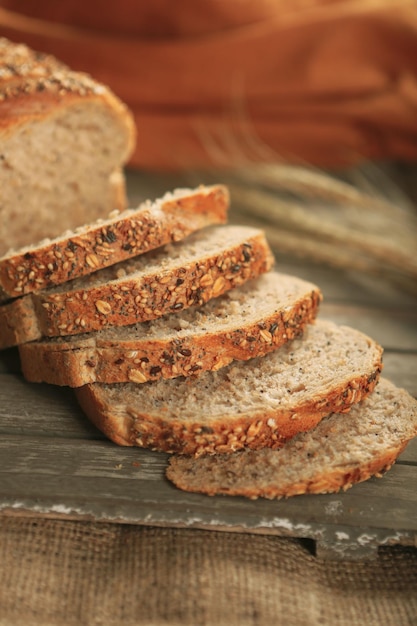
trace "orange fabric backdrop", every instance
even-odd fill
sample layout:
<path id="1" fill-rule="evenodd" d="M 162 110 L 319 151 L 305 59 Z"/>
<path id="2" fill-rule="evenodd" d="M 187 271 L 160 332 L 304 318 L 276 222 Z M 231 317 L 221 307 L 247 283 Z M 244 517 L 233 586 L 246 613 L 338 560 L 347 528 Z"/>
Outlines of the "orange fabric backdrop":
<path id="1" fill-rule="evenodd" d="M 67 0 L 61 3 L 54 0 L 0 0 L 0 33 L 14 41 L 22 41 L 37 49 L 52 53 L 76 69 L 87 71 L 110 87 L 133 109 L 138 129 L 138 145 L 131 164 L 146 169 L 161 170 L 242 164 L 257 160 L 278 160 L 334 168 L 354 165 L 364 159 L 417 159 L 417 0 L 292 0 L 199 0 L 158 0 L 154 2 L 127 0 L 118 2 Z"/>

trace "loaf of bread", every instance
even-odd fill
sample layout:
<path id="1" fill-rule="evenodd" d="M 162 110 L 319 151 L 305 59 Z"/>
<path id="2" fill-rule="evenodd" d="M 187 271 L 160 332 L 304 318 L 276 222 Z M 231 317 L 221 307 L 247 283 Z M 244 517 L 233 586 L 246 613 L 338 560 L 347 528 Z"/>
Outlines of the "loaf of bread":
<path id="1" fill-rule="evenodd" d="M 135 129 L 132 116 L 126 106 L 107 88 L 86 75 L 72 71 L 53 57 L 32 51 L 28 47 L 0 38 L 0 187 L 1 191 L 0 212 L 0 256 L 10 248 L 19 248 L 47 237 L 54 237 L 67 230 L 104 216 L 114 209 L 125 209 L 127 205 L 124 176 L 121 169 L 128 160 L 135 146 Z"/>
<path id="2" fill-rule="evenodd" d="M 0 348 L 18 345 L 24 374 L 28 380 L 76 387 L 78 402 L 92 422 L 115 443 L 177 454 L 171 460 L 166 476 L 181 489 L 210 494 L 221 493 L 268 498 L 335 491 L 383 471 L 393 463 L 410 438 L 417 434 L 417 402 L 387 381 L 378 384 L 382 367 L 382 347 L 361 332 L 316 318 L 322 294 L 316 285 L 271 271 L 274 258 L 263 231 L 256 228 L 226 225 L 229 196 L 223 185 L 178 191 L 134 209 L 128 209 L 122 170 L 134 149 L 135 131 L 130 112 L 114 94 L 88 76 L 74 72 L 55 59 L 0 38 L 0 222 Z"/>
<path id="3" fill-rule="evenodd" d="M 269 270 L 273 266 L 274 258 L 263 232 L 259 229 L 242 226 L 223 225 L 210 227 L 189 236 L 185 241 L 169 244 L 158 249 L 98 271 L 92 274 L 34 294 L 28 294 L 0 306 L 0 348 L 10 347 L 46 336 L 70 335 L 99 330 L 111 326 L 123 326 L 158 318 L 167 313 L 183 310 L 193 305 L 201 305 L 213 298 Z"/>
<path id="4" fill-rule="evenodd" d="M 315 324 L 308 326 L 303 337 L 288 343 L 264 356 L 241 362 L 235 362 L 214 372 L 205 372 L 195 379 L 178 378 L 142 384 L 124 383 L 109 385 L 98 383 L 84 386 L 75 390 L 79 402 L 91 421 L 112 440 L 121 445 L 135 445 L 165 452 L 195 455 L 210 453 L 230 453 L 245 447 L 255 449 L 265 447 L 278 448 L 299 432 L 311 429 L 325 416 L 333 412 L 343 413 L 373 390 L 382 369 L 382 348 L 365 335 L 353 329 L 319 319 Z"/>
<path id="5" fill-rule="evenodd" d="M 198 458 L 175 456 L 170 459 L 166 477 L 181 489 L 211 495 L 220 494 L 239 495 L 254 499 L 259 497 L 280 498 L 309 493 L 330 493 L 348 489 L 354 484 L 382 474 L 390 468 L 410 440 L 417 435 L 417 402 L 408 392 L 395 386 L 387 380 L 382 378 L 373 393 L 351 409 L 347 416 L 333 414 L 325 418 L 312 430 L 297 435 L 280 450 L 265 449 L 256 451 L 246 450 L 227 455 L 215 455 Z"/>
<path id="6" fill-rule="evenodd" d="M 201 307 L 195 307 L 151 321 L 125 327 L 114 327 L 92 333 L 59 338 L 50 338 L 21 345 L 19 349 L 23 374 L 28 381 L 76 387 L 95 382 L 111 383 L 132 381 L 138 383 L 165 378 L 195 375 L 207 370 L 217 370 L 235 360 L 245 360 L 266 354 L 302 334 L 306 325 L 315 319 L 322 296 L 317 286 L 301 279 L 273 272 L 269 272 L 213 299 Z"/>
<path id="7" fill-rule="evenodd" d="M 0 302 L 29 293 L 40 291 L 52 285 L 57 285 L 73 279 L 96 271 L 174 241 L 180 241 L 188 235 L 209 225 L 226 223 L 229 204 L 229 195 L 226 187 L 219 185 L 206 187 L 202 186 L 194 190 L 186 189 L 178 189 L 153 202 L 147 201 L 135 209 L 127 209 L 123 212 L 115 211 L 106 219 L 100 219 L 91 224 L 85 225 L 51 240 L 44 240 L 34 245 L 25 247 L 16 251 L 10 251 L 0 259 Z"/>

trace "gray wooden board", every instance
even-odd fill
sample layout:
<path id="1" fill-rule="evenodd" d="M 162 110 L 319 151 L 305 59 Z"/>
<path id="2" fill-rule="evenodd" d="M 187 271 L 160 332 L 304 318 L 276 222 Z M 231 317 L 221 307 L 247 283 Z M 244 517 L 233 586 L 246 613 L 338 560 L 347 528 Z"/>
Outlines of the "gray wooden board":
<path id="1" fill-rule="evenodd" d="M 17 374 L 1 374 L 0 379 L 0 510 L 3 515 L 19 514 L 42 515 L 141 524 L 192 527 L 245 532 L 259 532 L 316 539 L 318 552 L 328 557 L 357 558 L 386 543 L 414 544 L 417 534 L 417 446 L 412 441 L 392 470 L 381 479 L 372 479 L 344 493 L 319 496 L 301 496 L 281 501 L 251 500 L 229 497 L 210 497 L 180 492 L 164 478 L 167 455 L 134 448 L 121 448 L 106 440 L 84 417 L 70 389 L 25 383 Z"/>

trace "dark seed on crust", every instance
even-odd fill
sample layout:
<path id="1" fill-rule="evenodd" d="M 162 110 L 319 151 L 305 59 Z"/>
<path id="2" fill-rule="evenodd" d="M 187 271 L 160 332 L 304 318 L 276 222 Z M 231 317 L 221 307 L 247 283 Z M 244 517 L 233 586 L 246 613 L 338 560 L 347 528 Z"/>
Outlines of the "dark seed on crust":
<path id="1" fill-rule="evenodd" d="M 106 232 L 103 234 L 102 235 L 103 240 L 108 243 L 113 243 L 118 240 L 114 232 L 109 228 L 108 228 Z"/>

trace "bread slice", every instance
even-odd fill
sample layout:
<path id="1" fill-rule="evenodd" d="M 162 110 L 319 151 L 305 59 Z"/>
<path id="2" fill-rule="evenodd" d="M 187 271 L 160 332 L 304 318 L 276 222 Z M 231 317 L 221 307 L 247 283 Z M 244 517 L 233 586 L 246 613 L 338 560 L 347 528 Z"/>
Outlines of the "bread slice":
<path id="1" fill-rule="evenodd" d="M 114 209 L 125 209 L 127 205 L 124 177 L 121 170 L 132 154 L 135 143 L 135 128 L 132 115 L 127 108 L 110 90 L 87 75 L 74 72 L 51 56 L 32 51 L 27 47 L 0 37 L 0 187 L 1 191 L 0 214 L 0 256 L 10 248 L 19 248 L 47 237 L 55 237 L 64 231 L 106 215 Z"/>
<path id="2" fill-rule="evenodd" d="M 26 247 L 17 251 L 12 250 L 0 258 L 0 301 L 39 291 L 96 271 L 174 241 L 180 241 L 193 232 L 207 226 L 226 222 L 229 203 L 229 197 L 227 189 L 219 184 L 207 187 L 202 186 L 196 189 L 179 189 L 167 194 L 154 202 L 146 202 L 135 209 L 128 209 L 120 213 L 116 210 L 106 219 L 100 219 L 93 223 L 65 233 L 57 238 Z"/>
<path id="3" fill-rule="evenodd" d="M 319 320 L 308 328 L 303 337 L 295 340 L 264 356 L 244 362 L 235 362 L 215 372 L 206 372 L 196 379 L 178 378 L 142 384 L 124 383 L 109 385 L 96 383 L 76 389 L 76 394 L 82 407 L 93 423 L 111 439 L 121 445 L 135 445 L 165 452 L 195 455 L 210 453 L 228 453 L 246 447 L 254 449 L 265 447 L 278 448 L 299 432 L 311 429 L 325 416 L 334 411 L 343 413 L 374 389 L 382 367 L 382 348 L 359 331 L 327 321 Z"/>
<path id="4" fill-rule="evenodd" d="M 206 370 L 216 370 L 235 360 L 245 360 L 268 353 L 301 334 L 306 325 L 315 319 L 322 296 L 317 286 L 298 278 L 273 272 L 269 272 L 210 301 L 201 307 L 193 307 L 177 314 L 168 315 L 156 320 L 131 326 L 106 329 L 98 332 L 69 337 L 47 339 L 23 344 L 19 350 L 23 373 L 27 380 L 76 387 L 95 382 L 113 383 L 130 381 L 140 383 L 161 378 L 173 378 L 179 376 L 190 376 Z"/>
<path id="5" fill-rule="evenodd" d="M 178 456 L 170 458 L 166 475 L 179 489 L 211 495 L 220 494 L 239 495 L 254 499 L 259 497 L 280 498 L 309 493 L 331 493 L 350 488 L 354 484 L 368 479 L 374 475 L 379 476 L 390 468 L 410 440 L 417 435 L 417 401 L 403 389 L 396 388 L 390 381 L 382 378 L 373 393 L 351 409 L 349 415 L 343 416 L 334 413 L 322 420 L 314 429 L 296 436 L 280 450 L 239 451 L 234 454 L 205 456 L 198 459 Z"/>
<path id="6" fill-rule="evenodd" d="M 185 241 L 174 243 L 61 285 L 43 291 L 37 294 L 29 294 L 0 306 L 0 347 L 8 347 L 47 336 L 70 335 L 99 330 L 111 326 L 122 326 L 158 318 L 167 313 L 179 311 L 196 304 L 201 305 L 213 298 L 267 271 L 272 267 L 274 259 L 263 231 L 249 226 L 213 226 L 193 234 Z"/>

